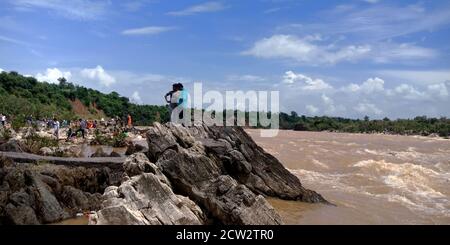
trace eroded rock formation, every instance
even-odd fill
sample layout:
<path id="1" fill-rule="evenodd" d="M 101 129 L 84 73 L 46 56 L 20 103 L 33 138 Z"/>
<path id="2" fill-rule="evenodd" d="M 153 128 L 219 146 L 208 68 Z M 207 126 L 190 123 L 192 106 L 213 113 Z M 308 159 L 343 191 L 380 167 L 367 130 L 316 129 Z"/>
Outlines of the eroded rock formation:
<path id="1" fill-rule="evenodd" d="M 52 223 L 72 217 L 79 212 L 94 210 L 98 210 L 103 199 L 102 193 L 105 188 L 113 183 L 110 180 L 108 169 L 88 168 L 79 167 L 75 168 L 71 168 L 49 164 L 38 165 L 21 163 L 15 163 L 6 159 L 0 159 L 0 224 L 41 224 Z"/>
<path id="2" fill-rule="evenodd" d="M 97 215 L 92 217 L 91 224 L 217 224 L 251 225 L 282 224 L 281 218 L 263 196 L 271 196 L 284 199 L 311 202 L 327 202 L 322 196 L 313 191 L 305 189 L 297 178 L 284 168 L 281 163 L 258 146 L 242 128 L 226 127 L 208 127 L 204 126 L 186 127 L 169 123 L 164 125 L 157 123 L 147 131 L 148 148 L 147 158 L 142 152 L 131 155 L 123 165 L 125 173 L 120 187 L 108 187 L 104 195 L 106 199 Z"/>
<path id="3" fill-rule="evenodd" d="M 293 175 L 275 158 L 259 147 L 243 129 L 238 127 L 208 127 L 203 125 L 190 127 L 172 124 L 162 125 L 157 123 L 147 131 L 148 151 L 144 153 L 134 145 L 129 148 L 129 157 L 117 163 L 114 168 L 105 168 L 103 164 L 81 167 L 34 163 L 36 164 L 16 163 L 1 158 L 0 179 L 0 224 L 32 224 L 53 223 L 69 217 L 80 211 L 96 211 L 90 218 L 90 224 L 144 224 L 149 225 L 188 224 L 214 224 L 257 225 L 282 224 L 281 218 L 264 197 L 267 196 L 290 200 L 328 203 L 321 195 L 302 186 L 299 179 Z M 21 145 L 11 143 L 5 147 L 15 150 Z M 107 156 L 99 151 L 96 156 Z"/>

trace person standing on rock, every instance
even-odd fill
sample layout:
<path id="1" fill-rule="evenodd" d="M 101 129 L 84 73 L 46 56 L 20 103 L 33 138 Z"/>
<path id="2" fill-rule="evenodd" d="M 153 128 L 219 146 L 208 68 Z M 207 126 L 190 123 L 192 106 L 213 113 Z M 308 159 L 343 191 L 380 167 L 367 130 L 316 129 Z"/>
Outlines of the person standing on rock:
<path id="1" fill-rule="evenodd" d="M 30 115 L 28 116 L 26 122 L 27 120 L 27 124 L 30 128 L 32 126 L 33 122 L 33 117 L 34 116 Z"/>
<path id="2" fill-rule="evenodd" d="M 168 92 L 164 97 L 166 101 L 169 105 L 169 109 L 170 115 L 172 111 L 177 105 L 177 96 L 178 84 L 176 83 L 172 85 L 172 91 Z"/>
<path id="3" fill-rule="evenodd" d="M 85 133 L 87 125 L 85 120 L 84 120 L 80 118 L 79 121 L 79 128 L 76 132 L 77 135 L 79 131 L 80 133 L 81 131 L 82 135 L 83 140 L 85 137 Z"/>
<path id="4" fill-rule="evenodd" d="M 131 129 L 132 127 L 132 118 L 130 114 L 128 114 L 127 119 L 127 127 Z"/>
<path id="5" fill-rule="evenodd" d="M 57 140 L 59 140 L 59 135 L 60 123 L 55 117 L 53 120 L 54 131 L 54 135 L 55 135 Z"/>
<path id="6" fill-rule="evenodd" d="M 173 111 L 178 107 L 177 113 L 179 113 L 177 116 L 178 120 L 183 118 L 183 108 L 184 110 L 186 103 L 187 105 L 187 95 L 182 84 L 180 83 L 176 83 L 174 84 L 173 85 L 173 90 L 169 92 L 165 95 L 165 99 L 168 104 L 169 102 L 169 112 L 172 122 Z"/>

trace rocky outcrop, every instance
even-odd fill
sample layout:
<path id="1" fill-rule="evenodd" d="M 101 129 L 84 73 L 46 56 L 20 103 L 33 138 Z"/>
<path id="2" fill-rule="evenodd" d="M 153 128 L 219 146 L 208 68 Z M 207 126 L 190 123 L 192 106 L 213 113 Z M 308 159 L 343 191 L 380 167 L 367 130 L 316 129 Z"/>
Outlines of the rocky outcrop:
<path id="1" fill-rule="evenodd" d="M 157 123 L 147 131 L 148 150 L 146 155 L 141 152 L 133 154 L 126 158 L 89 158 L 89 166 L 81 165 L 87 159 L 76 159 L 78 165 L 69 164 L 75 159 L 68 158 L 48 157 L 44 158 L 65 166 L 39 163 L 42 156 L 32 164 L 20 164 L 1 160 L 0 173 L 0 224 L 29 224 L 52 223 L 71 216 L 80 211 L 96 211 L 90 218 L 90 224 L 135 224 L 158 225 L 181 224 L 272 225 L 282 223 L 281 218 L 265 198 L 265 196 L 308 202 L 327 202 L 320 194 L 304 188 L 299 179 L 286 170 L 278 160 L 259 147 L 241 127 L 207 127 L 203 125 L 190 127 L 171 124 L 162 125 Z M 13 155 L 26 153 L 1 153 L 12 157 L 16 161 L 23 158 Z M 104 167 L 108 161 L 115 164 L 109 164 L 112 170 Z M 107 155 L 99 151 L 97 156 Z M 137 149 L 130 149 L 130 153 Z"/>
<path id="2" fill-rule="evenodd" d="M 282 224 L 281 218 L 263 196 L 271 196 L 291 200 L 310 202 L 327 202 L 321 195 L 302 186 L 299 179 L 286 170 L 278 160 L 259 147 L 241 127 L 212 127 L 200 126 L 188 127 L 172 124 L 163 125 L 156 123 L 147 132 L 149 162 L 142 153 L 134 154 L 126 160 L 123 167 L 126 174 L 119 187 L 109 187 L 104 195 L 108 199 L 102 204 L 102 208 L 91 221 L 92 224 L 189 224 L 210 223 L 244 225 Z M 181 223 L 180 217 L 185 217 Z"/>
<path id="3" fill-rule="evenodd" d="M 151 163 L 143 153 L 137 153 L 127 158 L 123 166 L 125 173 L 122 183 L 119 187 L 111 186 L 106 189 L 104 195 L 106 199 L 102 205 L 102 209 L 95 215 L 91 216 L 90 224 L 141 224 L 156 225 L 181 224 L 188 225 L 217 223 L 222 224 L 254 225 L 281 224 L 281 218 L 270 205 L 263 196 L 255 194 L 246 187 L 229 176 L 223 175 L 210 182 L 205 182 L 201 189 L 192 190 L 190 197 L 175 194 L 177 183 L 170 181 L 157 165 Z"/>
<path id="4" fill-rule="evenodd" d="M 110 180 L 110 174 L 108 169 L 90 169 L 81 167 L 73 168 L 48 164 L 38 165 L 11 162 L 5 159 L 0 159 L 1 164 L 0 173 L 0 224 L 40 224 L 53 223 L 73 216 L 78 212 L 94 210 L 98 210 L 103 199 L 101 194 L 106 187 L 112 184 Z"/>
<path id="5" fill-rule="evenodd" d="M 279 216 L 262 196 L 269 196 L 289 200 L 294 200 L 315 203 L 319 202 L 328 203 L 321 195 L 302 186 L 300 180 L 286 169 L 282 165 L 276 158 L 267 153 L 253 141 L 249 135 L 240 127 L 208 127 L 203 125 L 188 127 L 172 124 L 162 125 L 157 123 L 147 132 L 148 148 L 149 146 L 148 157 L 158 166 L 171 182 L 176 193 L 187 196 L 198 204 L 207 216 L 222 224 L 277 224 L 281 223 Z"/>
<path id="6" fill-rule="evenodd" d="M 205 184 L 215 181 L 222 175 L 228 175 L 255 193 L 290 200 L 295 200 L 307 202 L 327 202 L 321 195 L 302 186 L 300 180 L 286 169 L 282 165 L 276 158 L 266 152 L 254 142 L 248 134 L 240 127 L 208 127 L 203 125 L 190 127 L 184 127 L 180 125 L 168 124 L 164 125 L 157 124 L 147 132 L 149 150 L 148 154 L 150 159 L 156 163 L 173 183 L 177 183 L 177 187 L 183 194 L 191 196 L 195 189 L 201 190 Z"/>
<path id="7" fill-rule="evenodd" d="M 119 187 L 111 186 L 106 189 L 104 195 L 106 199 L 102 205 L 102 209 L 90 217 L 90 224 L 104 224 L 117 225 L 124 224 L 147 225 L 169 225 L 204 224 L 205 217 L 201 209 L 192 201 L 189 198 L 174 194 L 168 180 L 162 173 L 157 166 L 149 161 L 145 155 L 140 153 L 131 156 L 125 161 L 124 166 L 125 173 L 123 181 Z"/>

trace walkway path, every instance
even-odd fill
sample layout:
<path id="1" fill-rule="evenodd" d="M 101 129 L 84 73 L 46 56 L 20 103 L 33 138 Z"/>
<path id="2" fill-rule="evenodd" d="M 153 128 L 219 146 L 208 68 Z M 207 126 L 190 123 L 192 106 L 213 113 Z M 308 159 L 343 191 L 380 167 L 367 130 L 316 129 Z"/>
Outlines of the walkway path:
<path id="1" fill-rule="evenodd" d="M 3 156 L 11 159 L 16 162 L 27 163 L 33 163 L 46 162 L 59 165 L 72 166 L 95 167 L 108 167 L 111 169 L 118 169 L 122 168 L 122 165 L 125 160 L 125 157 L 106 157 L 84 158 L 76 158 L 68 157 L 70 158 L 61 157 L 43 156 L 32 154 L 27 153 L 5 152 L 0 152 L 0 156 Z"/>

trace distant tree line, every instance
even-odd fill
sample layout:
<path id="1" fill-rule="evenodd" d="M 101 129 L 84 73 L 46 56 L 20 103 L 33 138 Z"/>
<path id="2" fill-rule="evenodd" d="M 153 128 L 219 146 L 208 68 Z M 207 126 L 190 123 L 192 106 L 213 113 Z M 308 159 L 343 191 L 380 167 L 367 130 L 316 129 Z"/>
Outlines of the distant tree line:
<path id="1" fill-rule="evenodd" d="M 115 92 L 105 94 L 98 91 L 69 83 L 65 78 L 60 78 L 58 84 L 39 82 L 34 77 L 25 77 L 13 71 L 0 73 L 0 112 L 9 116 L 12 121 L 14 127 L 24 126 L 27 116 L 32 115 L 36 119 L 56 117 L 69 120 L 77 119 L 80 115 L 74 114 L 71 102 L 78 99 L 88 108 L 96 108 L 91 112 L 95 116 L 96 110 L 101 110 L 108 117 L 114 117 L 118 116 L 123 118 L 128 114 L 132 115 L 135 125 L 149 125 L 156 121 L 163 123 L 169 121 L 169 112 L 166 106 L 150 105 L 139 105 L 131 103 L 128 98 L 121 96 Z M 337 117 L 329 117 L 325 116 L 315 117 L 300 116 L 294 111 L 289 114 L 281 112 L 279 116 L 280 129 L 287 129 L 309 131 L 330 131 L 356 133 L 381 133 L 415 135 L 426 135 L 436 134 L 443 137 L 450 137 L 450 119 L 444 118 L 429 118 L 425 116 L 420 116 L 413 119 L 401 119 L 391 120 L 387 118 L 380 120 L 370 120 L 367 116 L 363 119 L 352 119 Z M 245 112 L 246 119 L 250 113 Z M 235 116 L 238 111 L 234 111 Z"/>
<path id="2" fill-rule="evenodd" d="M 445 117 L 437 118 L 429 118 L 426 116 L 419 116 L 412 119 L 402 119 L 390 120 L 388 117 L 380 120 L 370 120 L 368 116 L 365 116 L 363 120 L 359 119 L 352 119 L 337 117 L 318 116 L 314 117 L 300 116 L 294 111 L 290 113 L 292 114 L 280 113 L 280 128 L 297 130 L 302 131 L 330 131 L 356 133 L 384 133 L 391 134 L 414 135 L 419 135 L 428 136 L 434 134 L 444 137 L 450 137 L 450 119 Z"/>
<path id="3" fill-rule="evenodd" d="M 33 77 L 25 77 L 13 71 L 11 72 L 0 72 L 0 113 L 8 115 L 14 126 L 17 127 L 23 126 L 28 116 L 32 115 L 34 119 L 57 117 L 61 119 L 74 120 L 81 116 L 74 114 L 71 102 L 77 99 L 81 101 L 84 106 L 91 109 L 90 112 L 95 115 L 96 110 L 102 110 L 107 117 L 117 117 L 125 118 L 127 114 L 131 114 L 136 125 L 149 125 L 156 121 L 164 122 L 169 120 L 169 114 L 168 110 L 165 106 L 145 105 L 137 105 L 130 102 L 128 98 L 121 96 L 115 92 L 104 94 L 98 91 L 69 83 L 65 78 L 60 78 L 58 84 L 39 82 Z M 98 114 L 97 118 L 91 119 L 100 119 Z"/>

